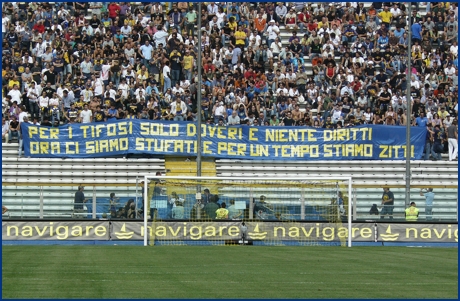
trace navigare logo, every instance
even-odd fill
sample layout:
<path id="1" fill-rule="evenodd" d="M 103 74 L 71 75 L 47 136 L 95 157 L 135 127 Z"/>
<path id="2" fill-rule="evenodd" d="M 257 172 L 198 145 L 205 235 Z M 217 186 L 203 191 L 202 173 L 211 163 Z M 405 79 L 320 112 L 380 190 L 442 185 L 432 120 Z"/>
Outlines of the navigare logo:
<path id="1" fill-rule="evenodd" d="M 133 237 L 134 233 L 134 231 L 129 232 L 127 231 L 126 230 L 126 223 L 123 223 L 123 225 L 120 230 L 119 232 L 114 232 L 117 238 L 121 240 L 124 239 L 131 239 Z"/>
<path id="2" fill-rule="evenodd" d="M 377 241 L 398 242 L 458 242 L 458 224 L 454 223 L 448 224 L 439 223 L 435 224 L 423 224 L 406 222 L 408 223 L 377 223 L 377 230 L 378 236 Z"/>
<path id="3" fill-rule="evenodd" d="M 382 239 L 382 240 L 387 241 L 396 241 L 398 239 L 399 235 L 399 233 L 394 233 L 394 235 L 391 231 L 391 226 L 390 224 L 385 232 L 387 234 L 382 234 L 380 235 Z"/>
<path id="4" fill-rule="evenodd" d="M 262 240 L 266 238 L 268 232 L 267 231 L 263 232 L 260 231 L 259 227 L 259 223 L 257 223 L 253 231 L 254 232 L 248 232 L 250 238 L 256 240 Z"/>

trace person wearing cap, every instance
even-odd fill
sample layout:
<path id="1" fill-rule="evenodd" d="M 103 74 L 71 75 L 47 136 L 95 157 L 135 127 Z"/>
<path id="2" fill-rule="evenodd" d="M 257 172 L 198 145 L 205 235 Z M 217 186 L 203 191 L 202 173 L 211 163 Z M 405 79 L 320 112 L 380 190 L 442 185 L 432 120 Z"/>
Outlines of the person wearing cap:
<path id="1" fill-rule="evenodd" d="M 267 44 L 269 48 L 271 45 L 279 35 L 280 34 L 280 30 L 278 26 L 275 24 L 275 20 L 273 19 L 271 20 L 270 20 L 268 24 L 269 24 L 266 30 L 266 32 L 268 33 L 268 37 Z"/>
<path id="2" fill-rule="evenodd" d="M 405 217 L 406 221 L 416 221 L 418 218 L 419 214 L 419 210 L 416 206 L 415 202 L 411 202 L 409 208 L 405 209 Z"/>

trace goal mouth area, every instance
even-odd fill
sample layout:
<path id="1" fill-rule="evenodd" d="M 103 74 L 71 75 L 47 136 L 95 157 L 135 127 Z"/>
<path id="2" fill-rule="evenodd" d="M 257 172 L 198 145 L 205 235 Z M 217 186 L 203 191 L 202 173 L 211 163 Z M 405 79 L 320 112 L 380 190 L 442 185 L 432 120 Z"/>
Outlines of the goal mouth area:
<path id="1" fill-rule="evenodd" d="M 345 245 L 351 231 L 351 204 L 348 200 L 351 195 L 351 187 L 352 179 L 347 177 L 333 178 L 304 177 L 300 178 L 253 178 L 203 177 L 153 176 L 147 175 L 143 182 L 144 208 L 151 208 L 144 213 L 144 245 L 151 244 L 201 244 L 197 240 L 207 245 L 212 244 L 227 245 L 240 244 L 236 241 L 241 238 L 240 224 L 244 221 L 252 231 L 247 243 L 267 245 L 316 245 L 320 243 Z M 309 228 L 322 224 L 326 229 L 340 229 L 341 234 L 333 239 L 328 238 L 324 239 L 312 238 L 309 234 L 302 236 L 306 231 L 302 225 L 308 225 Z M 210 229 L 231 227 L 231 233 L 216 235 L 211 232 L 199 238 L 190 238 L 191 232 L 206 227 Z M 172 239 L 163 233 L 179 225 L 183 226 L 184 233 Z M 293 233 L 286 236 L 286 230 Z"/>

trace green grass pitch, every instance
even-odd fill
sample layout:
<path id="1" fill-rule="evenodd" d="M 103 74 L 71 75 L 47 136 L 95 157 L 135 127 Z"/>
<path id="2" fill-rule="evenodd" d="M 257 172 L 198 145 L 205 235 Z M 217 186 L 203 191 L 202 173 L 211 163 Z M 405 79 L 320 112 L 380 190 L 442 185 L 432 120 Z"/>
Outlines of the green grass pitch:
<path id="1" fill-rule="evenodd" d="M 345 248 L 341 247 L 270 247 L 248 246 L 167 246 L 145 247 L 127 246 L 3 246 L 2 279 L 2 298 L 36 298 L 199 298 L 343 298 L 458 298 L 458 248 L 362 247 Z"/>

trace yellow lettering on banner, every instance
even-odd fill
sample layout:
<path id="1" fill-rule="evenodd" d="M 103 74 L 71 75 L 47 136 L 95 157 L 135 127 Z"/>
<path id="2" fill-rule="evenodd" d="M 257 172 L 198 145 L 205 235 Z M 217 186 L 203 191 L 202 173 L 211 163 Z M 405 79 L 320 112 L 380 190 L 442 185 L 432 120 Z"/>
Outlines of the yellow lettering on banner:
<path id="1" fill-rule="evenodd" d="M 28 130 L 29 138 L 31 138 L 34 136 L 32 135 L 38 134 L 38 127 L 34 126 L 29 126 Z"/>
<path id="2" fill-rule="evenodd" d="M 201 239 L 202 235 L 202 227 L 200 226 L 193 226 L 189 228 L 190 238 L 193 240 L 197 240 Z M 195 231 L 196 230 L 198 231 Z"/>
<path id="3" fill-rule="evenodd" d="M 42 142 L 38 143 L 40 144 L 40 154 L 48 154 L 49 144 L 48 142 Z"/>
<path id="4" fill-rule="evenodd" d="M 356 140 L 357 140 L 357 132 L 360 130 L 356 128 L 350 128 L 350 129 L 352 133 L 353 138 L 351 139 Z"/>
<path id="5" fill-rule="evenodd" d="M 100 137 L 102 132 L 102 129 L 105 129 L 105 125 L 97 125 L 96 128 L 96 137 Z"/>
<path id="6" fill-rule="evenodd" d="M 186 146 L 187 153 L 195 153 L 196 147 L 197 146 L 196 141 L 190 140 L 185 140 L 184 142 Z M 192 147 L 193 145 L 193 149 L 192 151 Z"/>
<path id="7" fill-rule="evenodd" d="M 73 135 L 72 128 L 70 125 L 68 128 L 69 133 L 68 136 L 69 134 L 69 139 L 72 139 Z"/>
<path id="8" fill-rule="evenodd" d="M 228 235 L 231 236 L 238 236 L 240 232 L 238 227 L 236 226 L 230 226 L 228 229 Z"/>
<path id="9" fill-rule="evenodd" d="M 278 157 L 279 155 L 279 149 L 282 147 L 279 145 L 272 145 L 272 147 L 275 151 L 275 157 Z"/>
<path id="10" fill-rule="evenodd" d="M 204 141 L 203 144 L 203 153 L 206 154 L 212 154 L 212 151 L 209 149 L 212 144 L 212 142 L 208 141 Z"/>
<path id="11" fill-rule="evenodd" d="M 230 155 L 235 156 L 237 155 L 236 148 L 237 150 L 237 146 L 238 144 L 236 143 L 228 143 L 227 146 L 227 154 Z"/>
<path id="12" fill-rule="evenodd" d="M 230 127 L 226 130 L 228 131 L 228 139 L 242 139 L 242 128 Z"/>
<path id="13" fill-rule="evenodd" d="M 107 124 L 107 136 L 109 137 L 118 135 L 117 134 L 117 129 L 116 131 L 117 125 L 115 124 Z"/>
<path id="14" fill-rule="evenodd" d="M 209 137 L 213 138 L 217 130 L 217 128 L 212 126 L 208 126 L 210 127 L 205 127 L 205 129 L 207 128 L 209 133 Z M 206 134 L 203 135 L 206 136 Z"/>
<path id="15" fill-rule="evenodd" d="M 81 226 L 73 226 L 72 228 L 71 235 L 76 237 L 80 237 L 83 236 L 83 230 Z"/>
<path id="16" fill-rule="evenodd" d="M 109 150 L 109 144 L 107 140 L 100 140 L 98 144 L 99 144 L 99 152 L 108 152 Z"/>
<path id="17" fill-rule="evenodd" d="M 40 128 L 39 129 L 39 138 L 42 139 L 48 139 L 49 137 L 50 136 L 46 135 L 48 131 L 47 132 L 47 128 L 42 128 L 44 127 Z"/>
<path id="18" fill-rule="evenodd" d="M 95 145 L 95 141 L 87 141 L 86 144 L 86 153 L 88 154 L 92 154 L 96 153 Z"/>
<path id="19" fill-rule="evenodd" d="M 242 143 L 238 143 L 238 154 L 236 155 L 241 156 L 245 156 L 247 146 L 245 145 L 247 144 Z"/>
<path id="20" fill-rule="evenodd" d="M 141 123 L 140 126 L 140 134 L 143 135 L 167 136 L 179 136 L 179 126 L 176 124 L 171 124 L 165 129 L 166 124 L 158 123 Z"/>
<path id="21" fill-rule="evenodd" d="M 313 135 L 318 131 L 314 130 L 308 130 L 308 141 L 312 141 L 313 142 L 317 141 L 317 138 Z"/>
<path id="22" fill-rule="evenodd" d="M 77 142 L 67 142 L 65 143 L 66 147 L 66 154 L 78 154 L 79 152 L 79 143 Z M 71 147 L 75 149 L 73 150 L 71 150 Z"/>
<path id="23" fill-rule="evenodd" d="M 362 140 L 372 140 L 372 134 L 371 136 L 372 130 L 373 129 L 367 128 L 362 128 L 360 129 L 362 133 Z"/>
<path id="24" fill-rule="evenodd" d="M 94 231 L 95 235 L 101 237 L 106 235 L 106 228 L 103 226 L 99 226 L 95 227 Z"/>
<path id="25" fill-rule="evenodd" d="M 399 153 L 399 149 L 403 149 L 405 151 L 404 152 L 403 156 L 406 157 L 407 156 L 406 151 L 406 147 L 405 145 L 401 146 L 395 145 L 381 145 L 378 147 L 382 150 L 381 151 L 379 155 L 379 158 L 398 158 L 399 156 L 398 151 Z M 414 145 L 411 145 L 411 157 L 414 157 L 414 152 L 415 150 Z"/>
<path id="26" fill-rule="evenodd" d="M 51 128 L 50 131 L 50 139 L 59 139 L 58 134 L 59 136 L 59 129 L 57 128 Z"/>
<path id="27" fill-rule="evenodd" d="M 310 146 L 310 157 L 319 157 L 319 146 L 317 145 L 314 145 Z"/>
<path id="28" fill-rule="evenodd" d="M 281 150 L 281 156 L 284 157 L 291 157 L 290 153 L 287 152 L 290 150 L 290 146 L 288 145 L 283 145 L 281 148 L 282 152 Z"/>
<path id="29" fill-rule="evenodd" d="M 183 153 L 184 151 L 184 142 L 181 140 L 175 140 L 174 143 L 174 152 L 178 152 Z"/>
<path id="30" fill-rule="evenodd" d="M 331 150 L 332 146 L 333 145 L 325 144 L 323 147 L 324 157 L 331 157 L 333 156 L 332 149 Z"/>
<path id="31" fill-rule="evenodd" d="M 122 123 L 118 123 L 118 129 L 119 133 L 117 134 L 122 135 L 127 135 L 128 133 L 127 124 L 128 126 L 127 122 L 120 122 Z M 130 123 L 130 135 L 132 132 L 132 124 L 130 121 L 129 125 Z"/>
<path id="32" fill-rule="evenodd" d="M 225 142 L 218 142 L 218 154 L 222 154 L 222 152 L 227 152 L 227 143 Z"/>
<path id="33" fill-rule="evenodd" d="M 225 129 L 224 127 L 218 127 L 217 130 L 217 138 L 224 139 L 226 139 L 226 137 L 223 133 Z"/>
<path id="34" fill-rule="evenodd" d="M 56 233 L 56 237 L 61 240 L 63 239 L 67 239 L 68 237 L 68 226 L 59 226 L 55 229 Z M 61 231 L 62 228 L 65 231 Z"/>
<path id="35" fill-rule="evenodd" d="M 282 142 L 288 142 L 288 139 L 283 136 L 286 134 L 287 134 L 287 130 L 278 130 L 277 132 L 278 134 L 277 141 Z"/>
<path id="36" fill-rule="evenodd" d="M 333 135 L 333 131 L 331 130 L 324 130 L 323 135 L 323 140 L 326 141 L 332 141 L 334 136 Z"/>
<path id="37" fill-rule="evenodd" d="M 59 154 L 60 152 L 60 143 L 58 142 L 51 142 L 51 153 L 54 154 Z"/>
<path id="38" fill-rule="evenodd" d="M 261 157 L 263 156 L 268 157 L 269 155 L 269 146 L 267 145 L 252 145 L 251 143 L 250 148 L 250 156 L 256 156 Z"/>
<path id="39" fill-rule="evenodd" d="M 39 154 L 39 143 L 37 142 L 30 142 L 30 153 L 33 154 Z"/>
<path id="40" fill-rule="evenodd" d="M 349 130 L 345 129 L 338 129 L 337 132 L 337 139 L 338 141 L 342 141 L 349 140 L 350 136 L 349 138 Z"/>
<path id="41" fill-rule="evenodd" d="M 298 141 L 298 130 L 289 130 L 288 132 L 289 136 L 288 140 L 291 141 Z"/>
<path id="42" fill-rule="evenodd" d="M 258 141 L 258 139 L 255 135 L 256 132 L 257 134 L 258 130 L 257 128 L 249 128 L 249 140 L 252 141 Z"/>
<path id="43" fill-rule="evenodd" d="M 187 132 L 187 136 L 191 137 L 196 135 L 196 126 L 193 124 L 187 124 L 186 130 Z"/>
<path id="44" fill-rule="evenodd" d="M 362 228 L 360 232 L 361 237 L 364 238 L 370 238 L 372 234 L 372 230 L 369 228 Z"/>
<path id="45" fill-rule="evenodd" d="M 80 126 L 80 128 L 83 132 L 83 138 L 87 138 L 88 136 L 87 131 L 89 128 L 89 126 L 85 125 L 84 126 Z"/>

